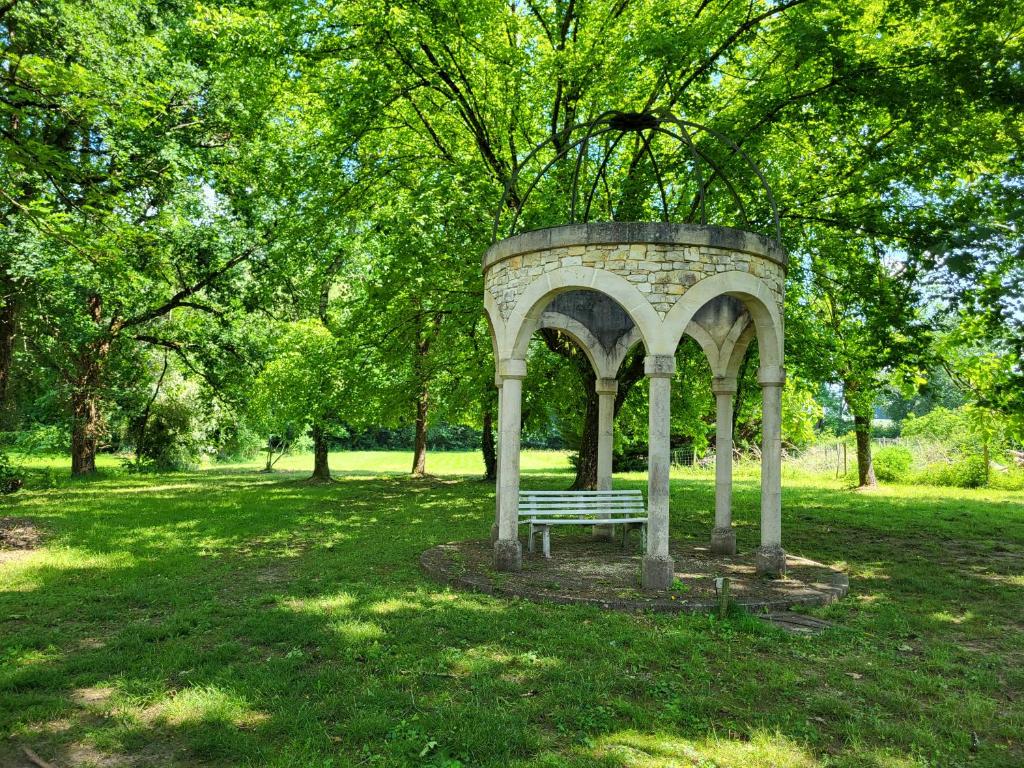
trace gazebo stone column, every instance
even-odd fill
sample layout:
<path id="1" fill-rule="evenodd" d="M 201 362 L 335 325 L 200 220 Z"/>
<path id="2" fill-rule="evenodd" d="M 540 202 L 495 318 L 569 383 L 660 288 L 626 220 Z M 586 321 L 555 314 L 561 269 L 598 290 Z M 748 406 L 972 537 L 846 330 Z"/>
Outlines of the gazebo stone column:
<path id="1" fill-rule="evenodd" d="M 494 521 L 491 527 L 490 538 L 492 545 L 499 539 L 500 507 L 501 449 L 501 419 L 502 397 L 502 378 L 499 374 L 495 374 L 495 384 L 498 394 L 497 417 L 497 427 L 495 439 L 496 468 L 495 487 L 495 508 Z"/>
<path id="2" fill-rule="evenodd" d="M 731 499 L 732 495 L 733 409 L 733 397 L 737 390 L 736 378 L 715 376 L 712 381 L 712 390 L 716 398 L 716 449 L 715 520 L 711 538 L 711 551 L 715 554 L 732 555 L 736 553 L 736 538 L 732 523 Z"/>
<path id="3" fill-rule="evenodd" d="M 618 386 L 617 380 L 613 378 L 598 378 L 594 386 L 598 397 L 597 473 L 597 490 L 612 490 L 614 426 L 614 407 Z M 612 539 L 613 526 L 601 525 L 593 528 L 594 539 Z"/>
<path id="4" fill-rule="evenodd" d="M 669 553 L 669 510 L 670 424 L 671 381 L 675 368 L 675 360 L 673 355 L 648 355 L 645 359 L 645 373 L 649 381 L 648 531 L 646 553 L 642 561 L 641 576 L 642 588 L 650 590 L 666 590 L 671 586 L 674 576 L 674 564 Z"/>
<path id="5" fill-rule="evenodd" d="M 516 571 L 522 568 L 522 548 L 518 536 L 518 500 L 520 476 L 520 448 L 522 381 L 526 374 L 526 362 L 521 359 L 502 359 L 499 365 L 499 374 L 502 379 L 500 403 L 500 450 L 498 488 L 498 537 L 494 544 L 494 568 L 499 571 Z"/>
<path id="6" fill-rule="evenodd" d="M 759 368 L 758 378 L 762 391 L 761 526 L 761 544 L 756 554 L 756 570 L 759 575 L 774 576 L 784 575 L 786 568 L 786 557 L 781 545 L 781 397 L 785 379 L 785 371 L 777 365 Z"/>

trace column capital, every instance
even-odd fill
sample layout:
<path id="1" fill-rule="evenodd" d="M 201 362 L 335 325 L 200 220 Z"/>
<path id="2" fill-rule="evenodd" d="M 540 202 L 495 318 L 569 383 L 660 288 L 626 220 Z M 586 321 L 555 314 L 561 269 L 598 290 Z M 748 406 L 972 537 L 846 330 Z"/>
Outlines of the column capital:
<path id="1" fill-rule="evenodd" d="M 595 390 L 597 394 L 616 395 L 618 388 L 618 384 L 617 379 L 611 378 L 597 378 L 595 382 Z"/>
<path id="2" fill-rule="evenodd" d="M 737 391 L 737 381 L 735 377 L 730 377 L 714 376 L 712 379 L 711 390 L 714 395 L 734 395 Z"/>
<path id="3" fill-rule="evenodd" d="M 502 358 L 499 363 L 497 375 L 504 379 L 521 379 L 525 378 L 527 371 L 526 363 L 524 359 L 508 358 Z"/>
<path id="4" fill-rule="evenodd" d="M 645 375 L 649 378 L 671 378 L 675 371 L 675 357 L 671 355 L 647 355 L 644 359 L 644 369 Z"/>
<path id="5" fill-rule="evenodd" d="M 758 369 L 758 381 L 762 387 L 776 386 L 780 387 L 784 385 L 786 378 L 786 373 L 784 368 L 780 366 L 763 366 Z"/>
<path id="6" fill-rule="evenodd" d="M 495 387 L 499 389 L 502 387 L 503 382 L 503 378 L 500 374 L 496 372 L 494 378 Z"/>

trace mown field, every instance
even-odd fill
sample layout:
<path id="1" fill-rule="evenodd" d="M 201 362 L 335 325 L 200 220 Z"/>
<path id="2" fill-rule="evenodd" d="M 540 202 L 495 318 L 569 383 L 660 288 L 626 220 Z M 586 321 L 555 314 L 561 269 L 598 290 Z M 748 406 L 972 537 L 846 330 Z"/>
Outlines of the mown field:
<path id="1" fill-rule="evenodd" d="M 423 578 L 416 563 L 421 550 L 440 542 L 487 535 L 493 512 L 493 487 L 480 481 L 476 454 L 432 454 L 427 480 L 408 480 L 406 453 L 332 454 L 337 483 L 314 486 L 303 481 L 310 457 L 287 457 L 276 474 L 259 474 L 255 463 L 170 475 L 124 475 L 111 458 L 95 481 L 71 481 L 61 460 L 31 462 L 29 488 L 0 502 L 0 517 L 15 518 L 42 536 L 33 549 L 0 549 L 0 737 L 0 766 L 30 766 L 24 747 L 57 766 L 637 766 L 1024 766 L 1024 493 L 905 487 L 852 493 L 833 480 L 788 476 L 784 488 L 784 542 L 788 550 L 850 570 L 851 597 L 815 614 L 836 624 L 817 637 L 792 637 L 749 617 L 631 616 L 584 608 L 534 605 L 451 591 Z M 679 470 L 672 482 L 673 536 L 705 539 L 711 527 L 714 476 Z M 758 482 L 753 471 L 743 469 L 736 484 L 735 515 L 741 549 L 757 543 Z M 524 486 L 565 488 L 570 474 L 563 454 L 525 453 Z M 616 478 L 619 487 L 644 486 L 641 474 Z"/>

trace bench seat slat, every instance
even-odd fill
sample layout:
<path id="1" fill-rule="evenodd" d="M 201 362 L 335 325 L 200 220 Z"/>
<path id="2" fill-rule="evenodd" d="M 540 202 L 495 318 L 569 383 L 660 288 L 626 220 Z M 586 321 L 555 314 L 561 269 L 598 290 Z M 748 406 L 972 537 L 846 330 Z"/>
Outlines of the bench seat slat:
<path id="1" fill-rule="evenodd" d="M 643 504 L 581 504 L 578 502 L 562 502 L 558 504 L 519 504 L 519 511 L 527 509 L 644 509 Z"/>
<path id="2" fill-rule="evenodd" d="M 519 496 L 642 496 L 642 490 L 520 490 Z"/>
<path id="3" fill-rule="evenodd" d="M 535 525 L 588 525 L 592 526 L 603 521 L 601 518 L 591 519 L 569 518 L 571 519 L 532 519 L 521 522 L 531 523 Z M 621 524 L 626 523 L 647 523 L 649 518 L 643 517 L 633 517 L 629 518 L 608 519 L 609 523 Z"/>

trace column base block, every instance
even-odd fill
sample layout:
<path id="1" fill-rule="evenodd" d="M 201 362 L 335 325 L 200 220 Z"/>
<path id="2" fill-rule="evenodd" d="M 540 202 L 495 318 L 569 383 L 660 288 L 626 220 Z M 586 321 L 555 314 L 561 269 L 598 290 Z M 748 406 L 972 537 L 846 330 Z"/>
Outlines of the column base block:
<path id="1" fill-rule="evenodd" d="M 498 540 L 499 536 L 499 527 L 497 523 L 493 523 L 490 530 L 490 541 L 493 546 Z"/>
<path id="2" fill-rule="evenodd" d="M 670 588 L 674 579 L 674 561 L 669 557 L 646 556 L 642 558 L 641 569 L 641 583 L 643 589 L 648 590 L 664 591 Z"/>
<path id="3" fill-rule="evenodd" d="M 497 539 L 494 544 L 494 568 L 498 571 L 519 571 L 522 567 L 522 545 L 518 539 L 509 540 L 503 539 Z"/>
<path id="4" fill-rule="evenodd" d="M 772 546 L 763 546 L 759 547 L 756 553 L 756 572 L 758 576 L 764 576 L 776 578 L 784 576 L 786 572 L 786 556 L 784 550 L 778 545 Z"/>
<path id="5" fill-rule="evenodd" d="M 735 530 L 731 528 L 714 528 L 711 535 L 710 548 L 712 553 L 719 555 L 735 555 L 737 551 Z"/>
<path id="6" fill-rule="evenodd" d="M 609 525 L 595 525 L 592 529 L 592 538 L 596 541 L 611 541 L 613 538 L 613 526 Z"/>

